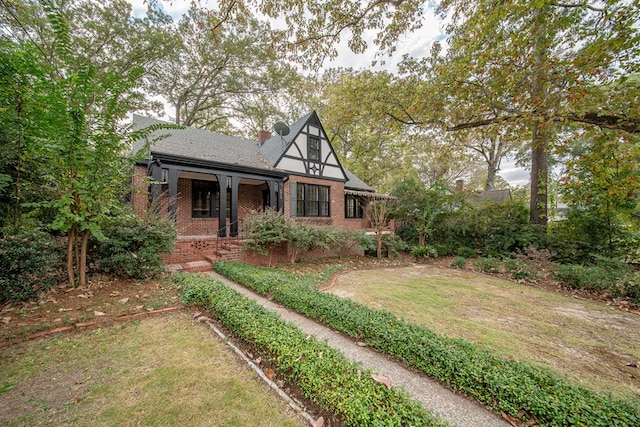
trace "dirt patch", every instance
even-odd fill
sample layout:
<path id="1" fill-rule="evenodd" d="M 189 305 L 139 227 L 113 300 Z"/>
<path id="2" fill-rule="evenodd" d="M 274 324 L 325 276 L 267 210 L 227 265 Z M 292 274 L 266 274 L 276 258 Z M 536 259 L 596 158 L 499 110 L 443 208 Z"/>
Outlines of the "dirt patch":
<path id="1" fill-rule="evenodd" d="M 145 313 L 154 312 L 169 307 L 180 306 L 180 300 L 176 289 L 165 279 L 134 282 L 103 277 L 93 277 L 84 288 L 72 288 L 65 285 L 60 285 L 41 295 L 38 300 L 22 303 L 10 303 L 0 307 L 0 347 L 4 347 L 13 343 L 37 338 L 44 335 L 59 332 L 66 332 L 76 329 L 96 327 L 111 323 L 125 316 L 137 315 L 141 318 Z"/>

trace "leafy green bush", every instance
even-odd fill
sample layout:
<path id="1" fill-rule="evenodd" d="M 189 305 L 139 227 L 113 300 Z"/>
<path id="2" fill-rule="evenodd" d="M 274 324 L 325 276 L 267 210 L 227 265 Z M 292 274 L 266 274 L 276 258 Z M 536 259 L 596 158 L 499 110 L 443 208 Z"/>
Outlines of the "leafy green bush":
<path id="1" fill-rule="evenodd" d="M 395 388 L 391 389 L 374 381 L 369 370 L 362 369 L 357 363 L 350 360 L 337 350 L 309 336 L 293 325 L 284 321 L 275 313 L 264 308 L 214 279 L 195 275 L 180 274 L 173 278 L 180 285 L 184 304 L 194 304 L 209 310 L 236 336 L 255 345 L 286 379 L 296 384 L 307 398 L 311 399 L 342 418 L 345 426 L 445 426 L 446 424 L 426 412 L 419 403 L 411 399 L 406 393 Z"/>
<path id="2" fill-rule="evenodd" d="M 509 258 L 509 259 L 504 260 L 503 265 L 505 270 L 513 279 L 530 281 L 531 280 L 535 280 L 538 276 L 537 272 L 534 267 L 528 264 L 524 261 L 520 259 Z"/>
<path id="3" fill-rule="evenodd" d="M 541 235 L 529 222 L 527 206 L 517 202 L 487 202 L 479 206 L 464 205 L 454 210 L 437 215 L 434 219 L 433 226 L 433 242 L 450 246 L 454 248 L 465 247 L 480 251 L 484 254 L 496 257 L 507 255 L 515 251 L 521 250 L 533 244 L 538 245 Z"/>
<path id="4" fill-rule="evenodd" d="M 383 248 L 386 248 L 387 256 L 391 257 L 395 256 L 399 256 L 401 252 L 407 250 L 407 245 L 398 235 L 394 234 L 384 234 L 382 237 L 382 242 Z"/>
<path id="5" fill-rule="evenodd" d="M 473 258 L 477 255 L 475 250 L 471 248 L 464 246 L 458 248 L 457 252 L 458 256 L 466 258 Z"/>
<path id="6" fill-rule="evenodd" d="M 501 263 L 499 259 L 491 257 L 480 257 L 475 261 L 474 265 L 482 271 L 486 273 L 499 273 L 501 270 Z"/>
<path id="7" fill-rule="evenodd" d="M 451 265 L 458 268 L 464 268 L 466 265 L 467 260 L 465 257 L 459 256 L 458 257 L 454 257 L 451 262 Z"/>
<path id="8" fill-rule="evenodd" d="M 446 244 L 439 243 L 435 243 L 433 246 L 436 248 L 438 256 L 441 257 L 452 255 L 455 253 L 454 247 L 450 245 Z"/>
<path id="9" fill-rule="evenodd" d="M 60 279 L 62 271 L 63 256 L 62 252 L 51 235 L 45 232 L 35 229 L 29 230 L 25 229 L 11 230 L 5 229 L 0 240 L 0 302 L 8 300 L 23 301 L 36 297 L 40 291 L 47 290 Z"/>
<path id="10" fill-rule="evenodd" d="M 411 250 L 411 254 L 414 259 L 419 260 L 425 258 L 436 258 L 438 255 L 437 249 L 430 245 L 424 245 L 422 246 L 416 246 Z"/>
<path id="11" fill-rule="evenodd" d="M 400 320 L 391 313 L 370 308 L 361 304 L 313 289 L 310 282 L 292 274 L 235 263 L 216 263 L 215 268 L 218 272 L 263 294 L 268 292 L 273 300 L 304 315 L 322 322 L 382 352 L 392 356 L 457 390 L 462 391 L 495 409 L 525 420 L 537 420 L 538 425 L 561 426 L 636 426 L 640 421 L 638 403 L 618 400 L 608 395 L 601 395 L 569 383 L 550 371 L 496 355 L 463 340 L 446 338 L 425 327 Z"/>
<path id="12" fill-rule="evenodd" d="M 640 301 L 640 274 L 634 271 L 628 266 L 618 261 L 601 257 L 596 257 L 596 265 L 588 266 L 572 264 L 559 264 L 554 266 L 551 271 L 552 277 L 568 285 L 574 289 L 582 289 L 590 291 L 606 291 L 617 296 L 627 297 L 636 302 Z"/>
<path id="13" fill-rule="evenodd" d="M 125 214 L 112 219 L 103 230 L 106 240 L 94 243 L 97 247 L 98 267 L 106 272 L 120 276 L 139 279 L 152 276 L 161 273 L 163 269 L 162 255 L 171 252 L 175 244 L 176 237 L 175 226 L 171 219 L 155 217 L 140 218 L 132 214 Z"/>

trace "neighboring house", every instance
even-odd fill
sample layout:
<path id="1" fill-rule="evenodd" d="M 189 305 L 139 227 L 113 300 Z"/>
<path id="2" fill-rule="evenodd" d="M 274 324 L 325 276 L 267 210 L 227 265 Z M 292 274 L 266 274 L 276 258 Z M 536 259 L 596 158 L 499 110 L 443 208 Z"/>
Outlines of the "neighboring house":
<path id="1" fill-rule="evenodd" d="M 368 229 L 371 225 L 367 215 L 370 200 L 381 196 L 341 165 L 316 113 L 312 112 L 290 126 L 288 134 L 281 129 L 283 135 L 260 131 L 258 142 L 190 127 L 179 129 L 159 129 L 151 133 L 146 140 L 134 143 L 134 153 L 148 145 L 148 150 L 135 167 L 133 203 L 136 212 L 142 214 L 151 206 L 169 213 L 176 221 L 178 242 L 173 254 L 167 258 L 167 262 L 183 262 L 211 259 L 223 238 L 241 237 L 243 219 L 253 212 L 271 208 L 298 222 L 351 230 Z M 135 130 L 166 123 L 134 114 L 133 123 Z"/>

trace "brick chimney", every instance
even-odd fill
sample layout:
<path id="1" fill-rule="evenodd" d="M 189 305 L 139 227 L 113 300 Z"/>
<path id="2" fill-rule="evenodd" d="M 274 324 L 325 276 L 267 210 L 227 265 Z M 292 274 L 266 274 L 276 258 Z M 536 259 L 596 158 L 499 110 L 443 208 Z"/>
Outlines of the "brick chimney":
<path id="1" fill-rule="evenodd" d="M 272 137 L 272 134 L 268 131 L 264 130 L 260 130 L 258 133 L 258 142 L 261 144 L 266 140 Z"/>

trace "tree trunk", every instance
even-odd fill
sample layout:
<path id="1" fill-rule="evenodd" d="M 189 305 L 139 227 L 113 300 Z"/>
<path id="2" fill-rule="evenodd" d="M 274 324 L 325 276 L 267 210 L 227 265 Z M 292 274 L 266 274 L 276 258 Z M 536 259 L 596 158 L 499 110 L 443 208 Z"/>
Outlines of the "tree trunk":
<path id="1" fill-rule="evenodd" d="M 545 37 L 545 18 L 549 11 L 548 6 L 541 6 L 537 11 L 537 34 L 535 40 L 536 55 L 532 74 L 531 97 L 534 108 L 534 115 L 532 124 L 531 151 L 532 156 L 531 163 L 530 216 L 530 223 L 543 226 L 547 226 L 548 180 L 548 145 L 549 135 L 548 124 L 541 121 L 547 111 L 546 105 L 548 96 L 545 77 L 545 71 L 549 58 L 548 41 Z"/>
<path id="2" fill-rule="evenodd" d="M 533 124 L 532 133 L 532 147 L 531 151 L 532 155 L 531 172 L 530 215 L 530 223 L 545 226 L 547 225 L 548 180 L 548 151 L 547 153 L 548 137 L 546 131 L 542 130 L 540 124 L 536 122 Z"/>
<path id="3" fill-rule="evenodd" d="M 79 286 L 83 288 L 86 284 L 86 270 L 87 250 L 88 242 L 90 234 L 90 230 L 83 230 L 81 233 L 80 256 L 80 261 L 78 266 L 79 268 Z"/>
<path id="4" fill-rule="evenodd" d="M 382 258 L 382 230 L 378 230 L 377 233 L 377 258 L 380 259 Z"/>
<path id="5" fill-rule="evenodd" d="M 76 227 L 75 225 L 68 231 L 67 250 L 67 270 L 68 280 L 69 286 L 74 287 L 75 283 L 74 270 L 74 250 L 76 238 Z"/>
<path id="6" fill-rule="evenodd" d="M 497 172 L 497 169 L 493 163 L 488 163 L 487 175 L 487 179 L 485 185 L 485 190 L 487 191 L 496 189 L 495 188 L 495 180 Z"/>

